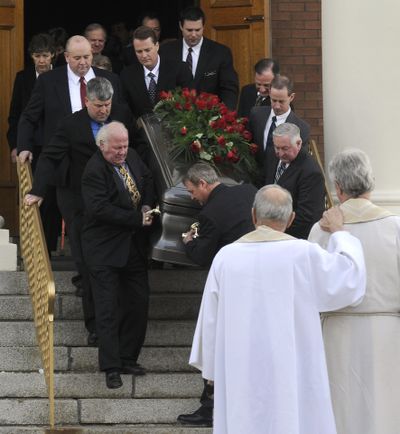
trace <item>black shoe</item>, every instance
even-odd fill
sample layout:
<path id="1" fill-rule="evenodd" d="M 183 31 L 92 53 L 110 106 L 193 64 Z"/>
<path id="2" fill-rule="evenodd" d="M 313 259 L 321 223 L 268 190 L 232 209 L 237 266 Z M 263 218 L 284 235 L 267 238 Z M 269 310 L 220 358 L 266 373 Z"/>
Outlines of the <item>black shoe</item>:
<path id="1" fill-rule="evenodd" d="M 113 389 L 120 388 L 123 384 L 119 372 L 114 371 L 112 372 L 106 372 L 105 377 L 106 375 L 106 386 L 111 389 Z"/>
<path id="2" fill-rule="evenodd" d="M 98 338 L 96 333 L 94 332 L 89 332 L 89 334 L 87 340 L 87 345 L 92 347 L 96 347 L 98 344 Z"/>
<path id="3" fill-rule="evenodd" d="M 177 421 L 182 424 L 189 425 L 201 426 L 212 427 L 213 423 L 212 412 L 213 414 L 213 409 L 208 407 L 201 406 L 198 410 L 191 414 L 183 414 L 178 416 Z"/>
<path id="4" fill-rule="evenodd" d="M 142 376 L 146 374 L 146 370 L 141 365 L 137 364 L 133 365 L 124 365 L 120 371 L 123 374 L 128 374 L 138 376 Z"/>

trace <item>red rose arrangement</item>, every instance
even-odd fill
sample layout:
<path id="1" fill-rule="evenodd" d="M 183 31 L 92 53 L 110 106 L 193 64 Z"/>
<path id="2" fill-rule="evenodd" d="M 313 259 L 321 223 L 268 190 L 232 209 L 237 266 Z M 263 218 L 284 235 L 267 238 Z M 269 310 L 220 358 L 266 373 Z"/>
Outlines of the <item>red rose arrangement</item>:
<path id="1" fill-rule="evenodd" d="M 258 170 L 254 155 L 257 151 L 257 145 L 251 142 L 252 135 L 246 128 L 248 118 L 237 118 L 236 111 L 230 111 L 219 99 L 217 95 L 202 92 L 198 95 L 196 90 L 186 88 L 177 90 L 167 92 L 163 91 L 160 94 L 160 100 L 153 110 L 161 120 L 172 138 L 172 145 L 169 150 L 172 158 L 187 163 L 192 163 L 198 161 L 206 161 L 222 171 L 233 169 L 233 173 L 237 178 L 244 179 L 254 176 Z"/>

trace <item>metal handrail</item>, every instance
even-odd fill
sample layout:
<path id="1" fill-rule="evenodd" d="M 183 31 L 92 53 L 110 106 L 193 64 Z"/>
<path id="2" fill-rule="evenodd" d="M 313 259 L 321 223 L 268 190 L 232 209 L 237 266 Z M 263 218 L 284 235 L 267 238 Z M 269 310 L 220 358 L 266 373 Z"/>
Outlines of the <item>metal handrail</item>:
<path id="1" fill-rule="evenodd" d="M 23 199 L 32 187 L 32 177 L 31 166 L 29 162 L 21 163 L 18 160 L 19 194 L 20 228 L 20 237 L 21 253 L 28 279 L 29 289 L 33 310 L 37 341 L 41 355 L 43 369 L 48 392 L 49 406 L 49 417 L 50 427 L 54 429 L 55 417 L 54 392 L 54 319 L 55 285 L 46 244 L 38 205 L 25 206 Z"/>
<path id="2" fill-rule="evenodd" d="M 316 143 L 312 138 L 309 142 L 309 152 L 313 157 L 315 159 L 321 170 L 324 178 L 325 194 L 325 209 L 328 209 L 334 206 L 334 204 L 333 199 L 328 186 L 324 169 L 319 153 Z"/>

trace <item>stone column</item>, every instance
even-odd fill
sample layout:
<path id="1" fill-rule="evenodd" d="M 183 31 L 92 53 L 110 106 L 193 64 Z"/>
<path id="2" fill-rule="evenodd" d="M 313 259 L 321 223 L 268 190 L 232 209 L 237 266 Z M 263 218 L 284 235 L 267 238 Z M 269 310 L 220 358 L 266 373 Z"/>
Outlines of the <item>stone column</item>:
<path id="1" fill-rule="evenodd" d="M 400 184 L 399 180 L 400 166 L 400 58 L 399 54 L 400 32 L 399 22 L 400 12 L 400 2 L 393 0 L 374 1 L 370 0 L 322 0 L 322 45 L 323 67 L 323 100 L 325 147 L 325 159 L 327 163 L 334 154 L 346 148 L 355 147 L 364 150 L 370 157 L 376 180 L 376 186 L 372 197 L 375 203 L 396 212 L 400 213 Z"/>

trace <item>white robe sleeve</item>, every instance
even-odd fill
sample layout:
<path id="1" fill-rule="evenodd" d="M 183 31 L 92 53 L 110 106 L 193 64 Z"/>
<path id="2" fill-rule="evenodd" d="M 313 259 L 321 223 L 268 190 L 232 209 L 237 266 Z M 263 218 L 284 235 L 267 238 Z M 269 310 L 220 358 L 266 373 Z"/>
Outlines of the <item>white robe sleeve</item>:
<path id="1" fill-rule="evenodd" d="M 214 260 L 209 272 L 204 291 L 198 318 L 190 356 L 189 364 L 202 371 L 203 378 L 210 380 L 214 380 L 214 368 L 217 322 L 218 300 L 218 283 L 216 265 L 217 260 Z"/>
<path id="2" fill-rule="evenodd" d="M 340 309 L 346 306 L 360 303 L 365 295 L 366 283 L 366 272 L 363 253 L 360 241 L 345 231 L 341 231 L 335 233 L 330 236 L 326 251 L 317 245 L 311 245 L 310 250 L 311 266 L 314 270 L 313 289 L 318 308 L 320 312 L 329 311 Z"/>

